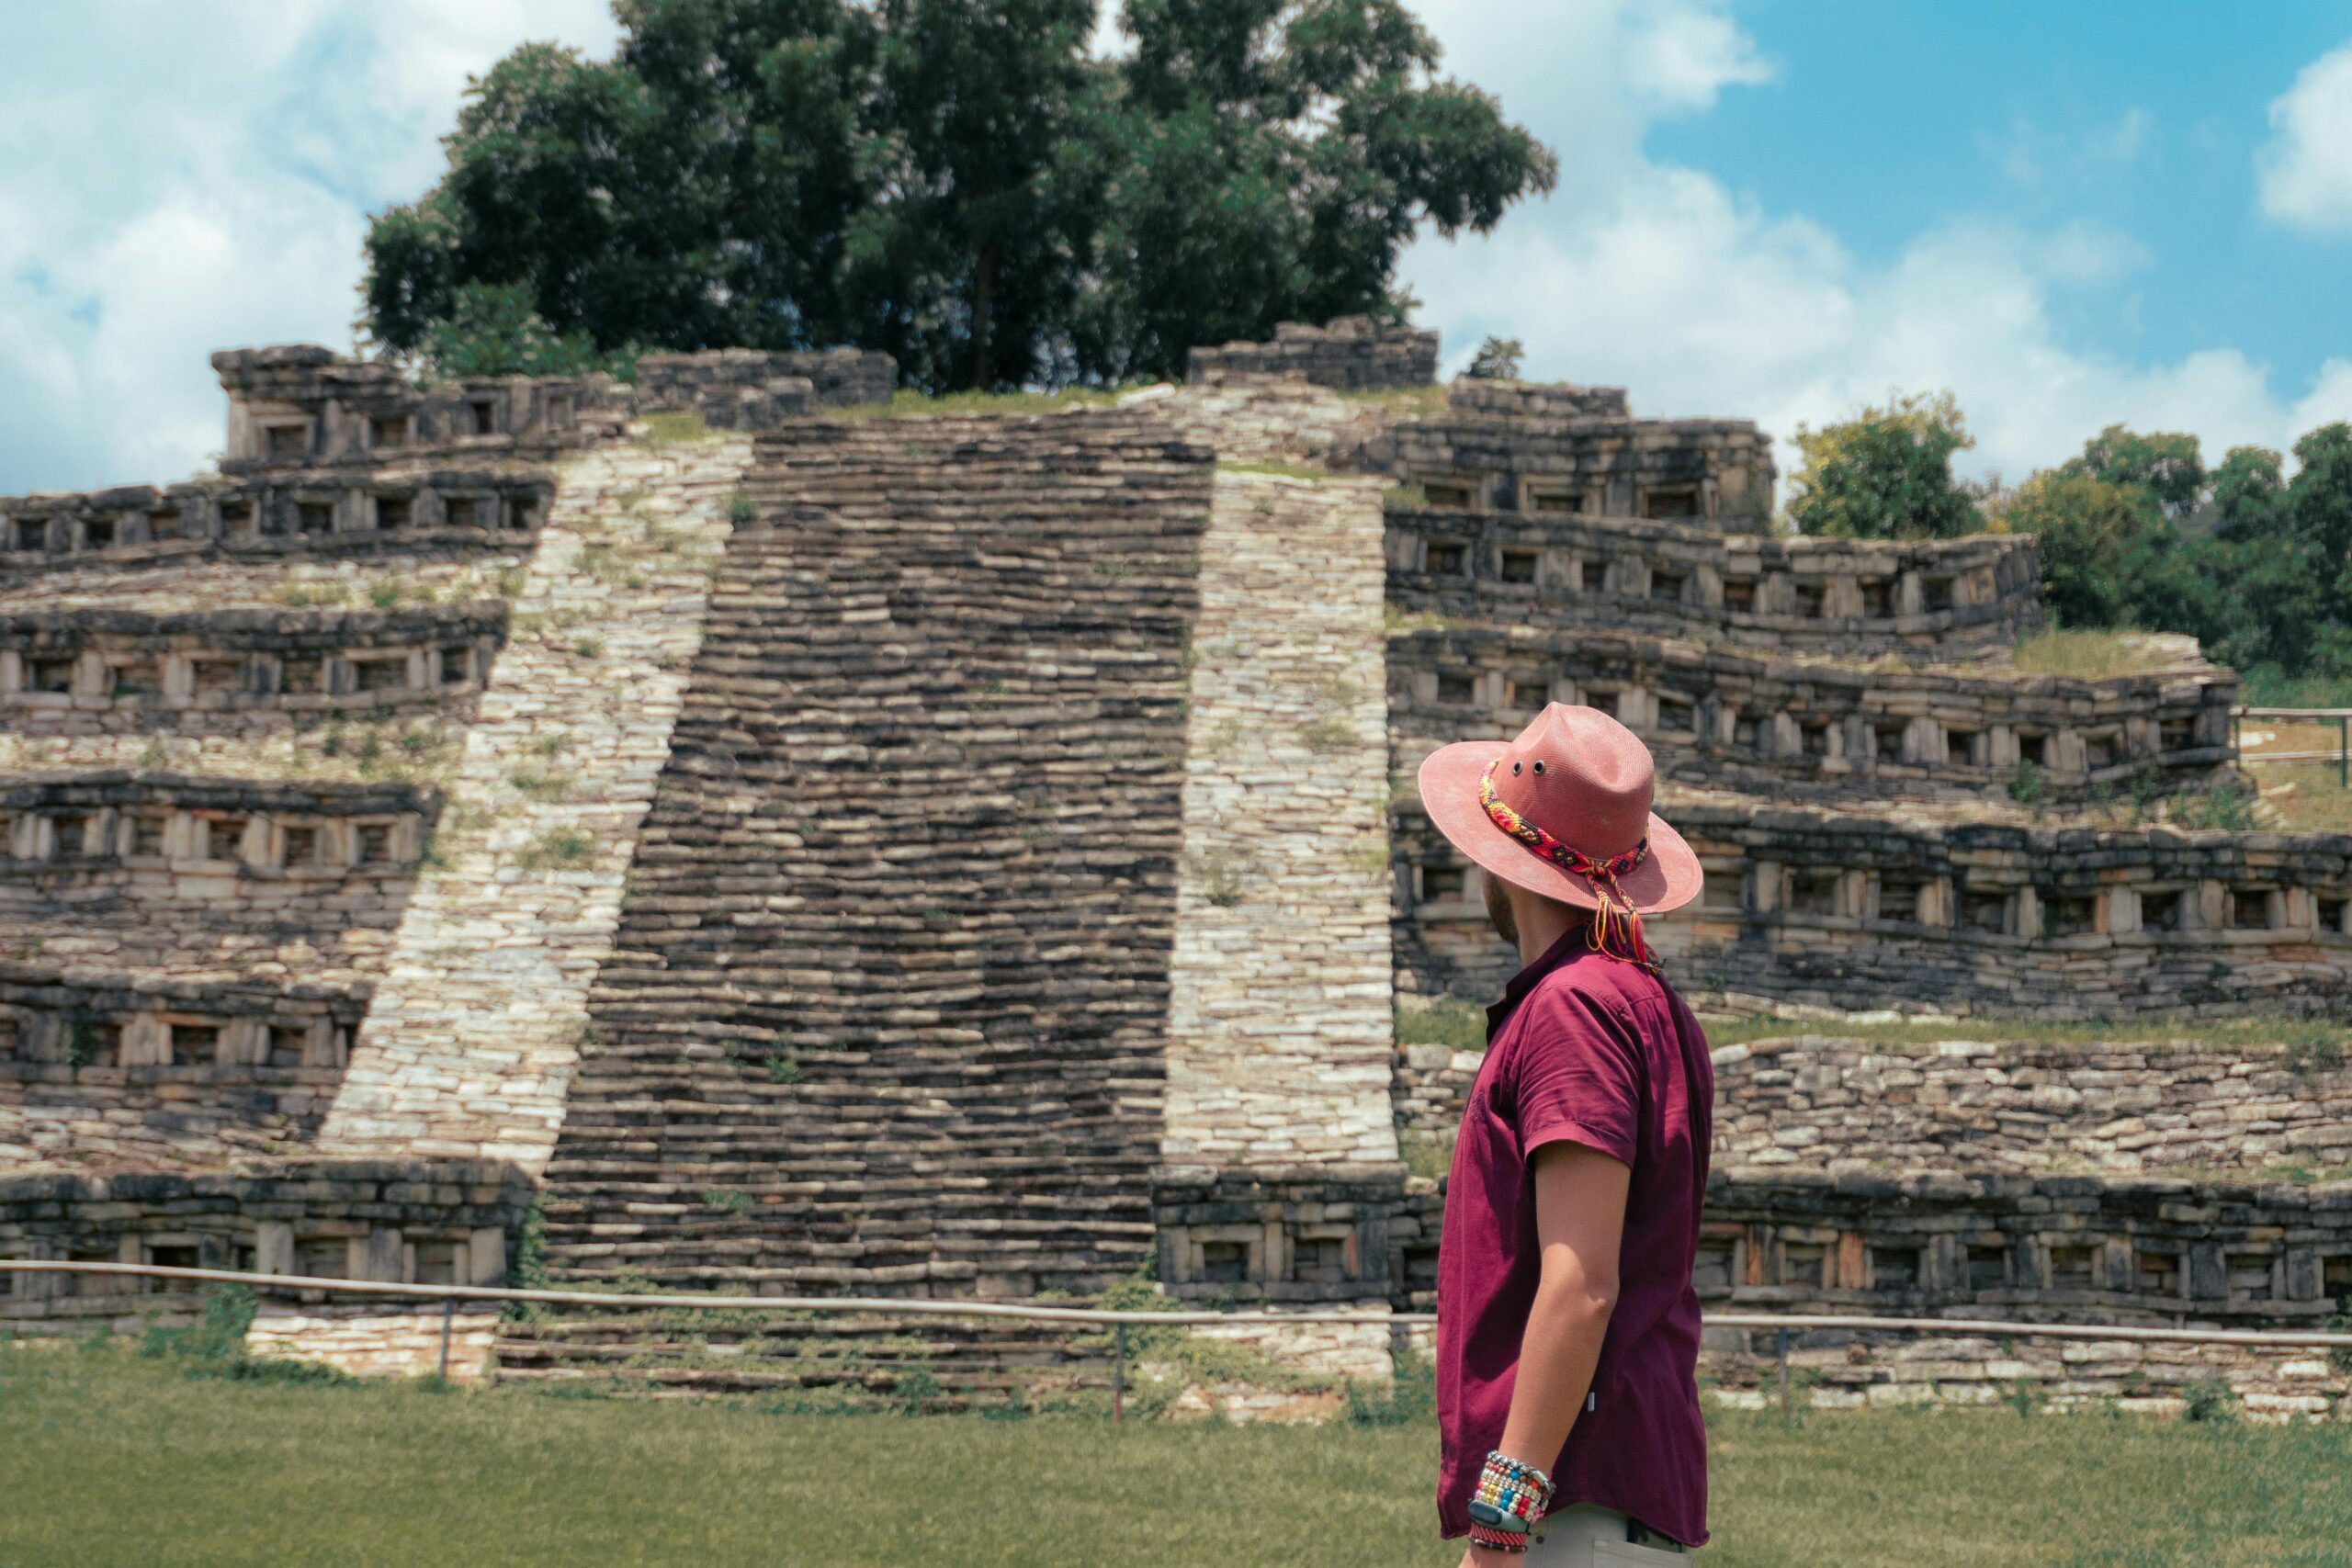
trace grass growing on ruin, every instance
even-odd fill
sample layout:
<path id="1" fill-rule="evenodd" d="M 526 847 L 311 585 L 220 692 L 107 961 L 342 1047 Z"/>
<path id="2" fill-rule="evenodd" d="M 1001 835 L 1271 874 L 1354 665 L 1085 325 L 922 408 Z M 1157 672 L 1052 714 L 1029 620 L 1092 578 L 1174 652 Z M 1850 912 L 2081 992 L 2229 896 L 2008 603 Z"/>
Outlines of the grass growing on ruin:
<path id="1" fill-rule="evenodd" d="M 2116 677 L 2176 667 L 2180 658 L 2153 643 L 2144 634 L 2110 630 L 2051 630 L 2018 641 L 2011 655 L 2015 668 L 2026 673 L 2088 680 Z"/>
<path id="2" fill-rule="evenodd" d="M 693 412 L 653 412 L 643 418 L 644 438 L 653 445 L 700 445 L 718 439 L 718 434 L 710 428 L 702 414 Z"/>
<path id="3" fill-rule="evenodd" d="M 1297 479 L 1318 483 L 1348 479 L 1353 478 L 1329 468 L 1313 465 L 1272 462 L 1219 462 L 1216 468 L 1220 474 L 1254 475 Z"/>
<path id="4" fill-rule="evenodd" d="M 1072 387 L 1051 392 L 965 392 L 934 396 L 904 389 L 895 393 L 888 404 L 829 410 L 831 416 L 842 419 L 911 418 L 955 415 L 1009 415 L 1049 413 L 1114 406 L 1127 389 Z"/>
<path id="5" fill-rule="evenodd" d="M 358 1564 L 831 1563 L 1002 1565 L 1409 1564 L 1451 1568 L 1461 1553 L 1436 1541 L 1430 1502 L 1437 1438 L 1424 1415 L 1398 1424 L 1267 1428 L 1136 1420 L 1114 1430 L 1098 1415 L 1014 1417 L 792 1416 L 734 1404 L 561 1399 L 531 1393 L 197 1379 L 128 1350 L 0 1350 L 0 1564 Z M 1811 1414 L 1785 1426 L 1774 1415 L 1718 1414 L 1712 1419 L 1714 1546 L 1698 1560 L 1724 1568 L 1797 1564 L 2352 1564 L 2352 1429 L 2017 1414 L 2005 1410 Z M 896 1517 L 862 1524 L 858 1503 L 876 1476 L 920 1481 Z M 1077 1529 L 1073 1500 L 1115 1526 Z"/>

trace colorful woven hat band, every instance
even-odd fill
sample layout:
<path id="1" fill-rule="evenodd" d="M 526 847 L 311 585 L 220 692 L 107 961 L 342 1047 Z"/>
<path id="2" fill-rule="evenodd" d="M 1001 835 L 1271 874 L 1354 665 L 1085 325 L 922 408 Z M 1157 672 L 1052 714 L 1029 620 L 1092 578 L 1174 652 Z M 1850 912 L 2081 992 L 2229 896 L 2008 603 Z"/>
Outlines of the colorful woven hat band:
<path id="1" fill-rule="evenodd" d="M 1501 758 L 1488 764 L 1479 781 L 1479 801 L 1497 827 L 1550 863 L 1591 883 L 1597 904 L 1590 938 L 1595 952 L 1655 971 L 1661 965 L 1645 939 L 1640 913 L 1620 885 L 1619 878 L 1634 871 L 1646 858 L 1650 850 L 1646 837 L 1629 850 L 1605 860 L 1595 860 L 1524 818 L 1498 795 L 1492 778 Z"/>

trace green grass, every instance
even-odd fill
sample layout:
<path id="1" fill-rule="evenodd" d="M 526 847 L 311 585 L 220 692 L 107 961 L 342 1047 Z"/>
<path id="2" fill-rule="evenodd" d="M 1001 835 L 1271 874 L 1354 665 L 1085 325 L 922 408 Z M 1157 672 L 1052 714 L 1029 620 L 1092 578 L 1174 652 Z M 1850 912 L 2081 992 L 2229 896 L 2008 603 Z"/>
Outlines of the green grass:
<path id="1" fill-rule="evenodd" d="M 2018 641 L 2012 651 L 2013 663 L 2018 671 L 2030 673 L 2088 680 L 2115 677 L 2171 668 L 2179 663 L 2177 656 L 2148 646 L 2143 634 L 2115 630 L 2050 630 Z"/>
<path id="2" fill-rule="evenodd" d="M 2285 674 L 2274 666 L 2257 666 L 2241 672 L 2241 699 L 2250 706 L 2334 708 L 2352 707 L 2352 677 L 2335 676 L 2292 677 Z"/>
<path id="3" fill-rule="evenodd" d="M 2282 1016 L 2063 1022 L 1979 1017 L 1939 1021 L 1908 1019 L 1887 1021 L 1792 1019 L 1756 1014 L 1728 1019 L 1711 1015 L 1704 1027 L 1710 1044 L 1716 1047 L 1806 1035 L 1855 1040 L 1888 1046 L 1923 1046 L 1961 1040 L 2042 1044 L 2142 1044 L 2177 1042 L 2241 1049 L 2274 1048 L 2297 1060 L 2324 1066 L 2352 1056 L 2352 1026 L 2323 1020 Z M 1396 1015 L 1396 1041 L 1402 1044 L 1428 1043 L 1476 1051 L 1485 1047 L 1485 1007 L 1461 1000 L 1400 1005 Z"/>
<path id="4" fill-rule="evenodd" d="M 1396 1011 L 1396 1040 L 1402 1044 L 1439 1044 L 1453 1048 L 1483 1051 L 1487 1043 L 1487 1014 L 1484 1005 L 1445 998 L 1424 1002 L 1400 1003 Z"/>
<path id="5" fill-rule="evenodd" d="M 0 1352 L 0 1565 L 458 1564 L 956 1564 L 959 1567 L 1392 1564 L 1452 1568 L 1461 1553 L 1436 1541 L 1430 1501 L 1437 1437 L 1425 1419 L 1391 1426 L 1237 1427 L 1043 1414 L 1025 1418 L 776 1416 L 745 1404 L 602 1402 L 511 1391 L 456 1394 L 423 1385 L 342 1386 L 205 1379 L 119 1350 Z M 2352 1428 L 2170 1423 L 2096 1416 L 2020 1417 L 2006 1411 L 1812 1414 L 1787 1427 L 1769 1414 L 1713 1418 L 1713 1547 L 1698 1561 L 1722 1568 L 1815 1564 L 2352 1565 Z M 860 1506 L 879 1489 L 906 1496 L 895 1517 L 862 1522 Z"/>
<path id="6" fill-rule="evenodd" d="M 2291 793 L 2267 797 L 2290 830 L 2352 833 L 2352 793 L 2342 787 L 2338 766 L 2333 763 L 2265 765 L 2247 771 L 2265 790 L 2288 783 L 2295 786 Z"/>

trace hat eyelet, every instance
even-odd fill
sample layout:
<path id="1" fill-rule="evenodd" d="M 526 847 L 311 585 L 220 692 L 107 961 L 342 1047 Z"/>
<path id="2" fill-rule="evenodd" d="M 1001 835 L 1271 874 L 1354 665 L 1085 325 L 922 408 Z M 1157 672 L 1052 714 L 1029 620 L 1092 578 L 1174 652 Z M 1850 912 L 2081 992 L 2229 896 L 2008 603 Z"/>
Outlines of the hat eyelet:
<path id="1" fill-rule="evenodd" d="M 1546 764 L 1541 760 L 1537 760 L 1533 764 L 1533 772 L 1539 775 L 1544 773 Z"/>

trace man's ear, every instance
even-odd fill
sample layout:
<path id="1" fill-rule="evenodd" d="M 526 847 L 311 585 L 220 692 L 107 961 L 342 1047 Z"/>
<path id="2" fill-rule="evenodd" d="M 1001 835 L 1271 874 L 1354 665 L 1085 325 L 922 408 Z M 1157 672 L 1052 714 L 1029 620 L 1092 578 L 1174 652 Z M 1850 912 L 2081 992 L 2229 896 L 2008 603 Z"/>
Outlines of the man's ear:
<path id="1" fill-rule="evenodd" d="M 1500 938 L 1508 945 L 1516 946 L 1519 939 L 1517 919 L 1510 885 L 1499 878 L 1482 872 L 1480 876 L 1487 912 Z"/>

